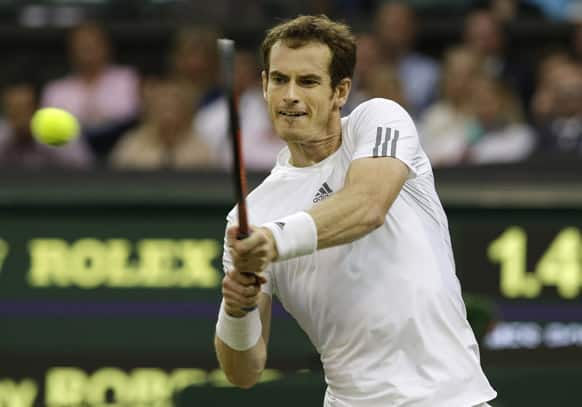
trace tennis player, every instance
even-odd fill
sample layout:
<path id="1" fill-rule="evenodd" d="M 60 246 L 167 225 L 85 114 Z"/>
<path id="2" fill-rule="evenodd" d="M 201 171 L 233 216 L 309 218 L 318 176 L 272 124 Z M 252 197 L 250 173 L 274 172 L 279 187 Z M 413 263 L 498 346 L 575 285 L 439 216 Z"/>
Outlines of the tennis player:
<path id="1" fill-rule="evenodd" d="M 320 354 L 327 384 L 325 407 L 481 407 L 496 396 L 481 369 L 477 342 L 467 321 L 460 285 L 456 275 L 446 216 L 435 190 L 431 165 L 421 147 L 413 121 L 403 108 L 391 100 L 373 99 L 363 103 L 344 119 L 339 113 L 348 96 L 355 63 L 355 43 L 348 27 L 321 16 L 302 16 L 270 29 L 262 46 L 264 59 L 263 90 L 276 132 L 286 142 L 269 177 L 248 196 L 249 218 L 255 226 L 249 238 L 237 241 L 236 208 L 228 214 L 224 256 L 223 299 L 217 323 L 215 346 L 220 364 L 232 384 L 249 389 L 258 381 L 266 361 L 273 294 L 277 295 L 287 311 L 297 320 Z M 255 273 L 256 278 L 242 273 Z"/>

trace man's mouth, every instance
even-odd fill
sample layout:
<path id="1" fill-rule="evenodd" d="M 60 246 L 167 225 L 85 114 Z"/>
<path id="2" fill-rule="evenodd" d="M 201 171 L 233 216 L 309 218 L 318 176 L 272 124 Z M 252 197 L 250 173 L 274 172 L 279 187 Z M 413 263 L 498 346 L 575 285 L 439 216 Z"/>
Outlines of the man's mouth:
<path id="1" fill-rule="evenodd" d="M 307 114 L 305 112 L 295 111 L 278 111 L 278 115 L 279 114 L 286 117 L 292 117 L 292 118 L 304 116 Z"/>

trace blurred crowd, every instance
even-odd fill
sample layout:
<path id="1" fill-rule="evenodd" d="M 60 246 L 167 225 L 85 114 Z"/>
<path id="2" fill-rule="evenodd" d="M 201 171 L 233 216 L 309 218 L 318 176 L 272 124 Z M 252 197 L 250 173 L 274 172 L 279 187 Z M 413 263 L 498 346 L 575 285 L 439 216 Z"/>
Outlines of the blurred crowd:
<path id="1" fill-rule="evenodd" d="M 375 97 L 391 98 L 406 107 L 416 121 L 423 146 L 435 167 L 517 162 L 546 155 L 582 156 L 582 24 L 574 27 L 571 42 L 548 50 L 538 50 L 532 60 L 524 60 L 509 52 L 506 24 L 524 18 L 542 21 L 545 17 L 533 3 L 508 0 L 490 0 L 472 8 L 464 17 L 461 40 L 446 46 L 441 58 L 432 58 L 417 51 L 415 41 L 419 23 L 414 9 L 406 2 L 390 1 L 381 3 L 374 11 L 368 30 L 356 32 L 358 44 L 358 60 L 351 96 L 343 112 L 345 116 L 362 101 Z M 10 82 L 1 89 L 0 146 L 0 166 L 33 168 L 60 167 L 83 169 L 106 167 L 117 169 L 149 170 L 162 169 L 228 169 L 230 165 L 230 143 L 227 133 L 227 104 L 219 86 L 216 40 L 221 35 L 213 26 L 178 27 L 169 50 L 168 69 L 161 75 L 139 75 L 138 67 L 118 65 L 113 56 L 113 42 L 105 27 L 95 22 L 85 22 L 70 30 L 68 36 L 69 74 L 40 85 L 22 78 Z M 238 96 L 245 160 L 250 170 L 263 171 L 271 168 L 283 144 L 274 133 L 262 95 L 258 52 L 254 49 L 238 49 L 236 53 L 235 89 Z M 30 132 L 29 121 L 35 110 L 42 106 L 60 107 L 73 113 L 82 125 L 82 136 L 64 147 L 54 148 L 36 143 Z"/>

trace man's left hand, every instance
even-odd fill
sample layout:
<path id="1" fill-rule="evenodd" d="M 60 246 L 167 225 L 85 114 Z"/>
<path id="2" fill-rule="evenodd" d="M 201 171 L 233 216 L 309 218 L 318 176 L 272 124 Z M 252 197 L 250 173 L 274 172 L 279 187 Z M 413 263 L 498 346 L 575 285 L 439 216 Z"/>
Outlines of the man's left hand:
<path id="1" fill-rule="evenodd" d="M 244 273 L 262 273 L 272 261 L 276 260 L 278 255 L 274 239 L 270 230 L 259 227 L 251 227 L 251 234 L 246 238 L 240 240 L 236 239 L 239 232 L 238 226 L 234 226 L 227 229 L 227 243 L 230 248 L 230 252 L 234 267 L 237 271 Z"/>

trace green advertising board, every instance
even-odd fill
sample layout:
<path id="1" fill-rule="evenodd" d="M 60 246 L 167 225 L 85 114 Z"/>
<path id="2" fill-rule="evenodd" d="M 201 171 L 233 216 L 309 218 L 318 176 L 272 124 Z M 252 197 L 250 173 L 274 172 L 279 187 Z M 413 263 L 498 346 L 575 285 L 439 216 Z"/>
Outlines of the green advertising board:
<path id="1" fill-rule="evenodd" d="M 23 407 L 42 405 L 66 406 L 97 405 L 114 401 L 123 405 L 169 405 L 194 398 L 197 389 L 210 397 L 214 391 L 238 397 L 217 367 L 212 341 L 220 296 L 222 245 L 226 214 L 232 205 L 229 179 L 225 174 L 189 175 L 151 175 L 97 176 L 58 174 L 4 179 L 0 199 L 0 406 Z M 573 205 L 548 208 L 536 205 L 495 207 L 451 203 L 447 206 L 459 279 L 467 296 L 470 315 L 484 314 L 481 346 L 484 365 L 493 370 L 530 363 L 551 368 L 578 360 L 582 343 L 582 307 L 580 303 L 582 284 L 582 209 Z M 300 382 L 311 405 L 320 404 L 324 385 L 318 357 L 306 337 L 279 303 L 275 303 L 268 367 L 257 394 L 290 391 Z M 278 385 L 285 376 L 288 386 L 283 390 Z M 259 177 L 250 179 L 256 185 Z"/>

